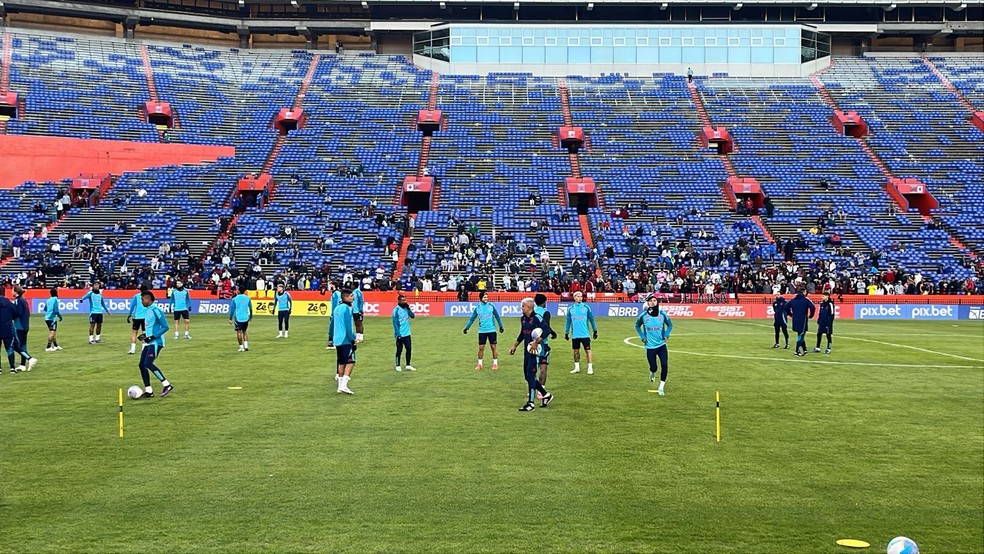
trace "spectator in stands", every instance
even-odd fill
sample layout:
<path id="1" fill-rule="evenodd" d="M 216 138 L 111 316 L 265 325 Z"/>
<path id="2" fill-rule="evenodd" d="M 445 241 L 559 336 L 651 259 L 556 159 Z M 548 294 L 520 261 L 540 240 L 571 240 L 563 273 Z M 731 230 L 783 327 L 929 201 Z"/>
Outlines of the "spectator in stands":
<path id="1" fill-rule="evenodd" d="M 819 187 L 824 190 L 830 190 L 830 184 L 827 178 L 826 177 L 822 177 L 819 181 Z"/>
<path id="2" fill-rule="evenodd" d="M 693 81 L 693 72 L 692 68 L 688 67 L 687 74 L 688 83 L 692 83 Z"/>
<path id="3" fill-rule="evenodd" d="M 335 46 L 335 50 L 336 54 L 342 54 L 344 49 L 344 46 L 341 40 L 336 40 Z"/>

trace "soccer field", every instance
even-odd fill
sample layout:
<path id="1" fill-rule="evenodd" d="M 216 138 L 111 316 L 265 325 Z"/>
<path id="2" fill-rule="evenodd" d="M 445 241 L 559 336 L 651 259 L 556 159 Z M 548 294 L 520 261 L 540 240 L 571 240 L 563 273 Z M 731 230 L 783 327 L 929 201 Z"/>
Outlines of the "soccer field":
<path id="1" fill-rule="evenodd" d="M 555 339 L 547 388 L 557 396 L 551 406 L 520 414 L 526 391 L 520 356 L 507 356 L 519 322 L 507 319 L 499 371 L 474 371 L 477 333 L 460 334 L 466 319 L 418 318 L 413 323 L 415 373 L 394 371 L 391 319 L 369 319 L 348 396 L 335 393 L 334 352 L 324 350 L 326 319 L 294 317 L 290 339 L 276 339 L 276 320 L 256 317 L 250 327 L 250 352 L 240 353 L 225 316 L 195 316 L 190 340 L 169 340 L 158 363 L 176 388 L 170 397 L 125 402 L 126 438 L 117 437 L 117 389 L 139 383 L 138 356 L 128 356 L 129 328 L 123 316 L 108 316 L 102 344 L 86 345 L 87 321 L 70 316 L 60 325 L 61 352 L 44 353 L 44 324 L 36 316 L 30 342 L 41 362 L 31 373 L 0 375 L 0 552 L 663 552 L 818 553 L 848 551 L 833 544 L 839 538 L 865 539 L 879 552 L 897 534 L 914 538 L 924 553 L 984 553 L 984 326 L 979 322 L 837 321 L 833 354 L 795 358 L 790 350 L 774 350 L 771 324 L 763 321 L 676 320 L 670 343 L 670 369 L 665 398 L 649 392 L 648 368 L 629 319 L 599 319 L 601 338 L 594 342 L 595 375 L 571 374 L 570 343 Z M 714 441 L 714 391 L 721 391 L 722 441 Z"/>

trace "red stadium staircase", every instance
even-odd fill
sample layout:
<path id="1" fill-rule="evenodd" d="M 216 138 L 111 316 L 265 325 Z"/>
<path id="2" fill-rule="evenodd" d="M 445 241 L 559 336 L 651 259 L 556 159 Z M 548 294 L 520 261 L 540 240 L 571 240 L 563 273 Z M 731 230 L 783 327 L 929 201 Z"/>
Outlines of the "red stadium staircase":
<path id="1" fill-rule="evenodd" d="M 701 121 L 703 127 L 713 126 L 709 115 L 705 107 L 701 96 L 694 82 L 688 82 L 687 86 L 696 110 Z M 731 211 L 736 210 L 736 200 L 734 195 L 728 188 L 727 183 L 721 184 L 722 198 L 725 203 Z M 719 158 L 729 177 L 739 177 L 731 162 L 726 155 L 718 155 Z"/>
<path id="2" fill-rule="evenodd" d="M 146 77 L 149 99 L 154 102 L 159 102 L 158 98 L 149 53 L 146 45 L 141 45 L 141 55 L 143 62 L 144 73 Z"/>
<path id="3" fill-rule="evenodd" d="M 572 127 L 574 124 L 570 109 L 569 93 L 564 80 L 560 80 L 558 86 L 561 103 L 561 108 L 565 127 Z M 586 214 L 579 214 L 578 219 L 583 241 L 588 248 L 593 248 L 594 244 L 590 224 Z M 577 153 L 569 153 L 569 160 L 571 168 L 571 176 L 577 178 L 583 177 Z M 562 207 L 568 208 L 568 195 L 566 184 L 561 184 L 559 188 L 559 202 Z M 595 193 L 598 207 L 605 212 L 604 198 L 600 186 L 595 181 Z M 554 129 L 553 145 L 559 146 L 559 140 Z M 584 147 L 588 147 L 589 141 L 588 134 L 584 132 Z M 596 271 L 596 276 L 601 277 L 601 271 L 600 266 Z"/>
<path id="4" fill-rule="evenodd" d="M 935 65 L 927 56 L 922 56 L 922 61 L 927 67 L 939 80 L 944 87 L 951 92 L 964 107 L 972 114 L 977 111 L 974 105 L 970 103 L 939 69 Z"/>
<path id="5" fill-rule="evenodd" d="M 5 92 L 9 90 L 10 72 L 10 67 L 12 56 L 12 35 L 8 33 L 3 33 L 2 69 L 0 67 L 0 91 Z"/>

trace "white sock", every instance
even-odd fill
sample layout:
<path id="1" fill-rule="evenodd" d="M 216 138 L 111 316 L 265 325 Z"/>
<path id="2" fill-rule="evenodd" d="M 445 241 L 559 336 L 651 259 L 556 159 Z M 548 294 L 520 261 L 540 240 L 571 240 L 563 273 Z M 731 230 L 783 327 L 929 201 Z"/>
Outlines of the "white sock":
<path id="1" fill-rule="evenodd" d="M 136 344 L 135 342 L 131 342 L 131 351 L 134 351 L 135 349 Z"/>
<path id="2" fill-rule="evenodd" d="M 278 333 L 278 337 L 282 337 L 283 335 L 283 331 L 279 331 Z"/>
<path id="3" fill-rule="evenodd" d="M 248 341 L 244 341 L 243 343 L 243 347 L 246 349 L 248 349 Z"/>
<path id="4" fill-rule="evenodd" d="M 284 338 L 287 338 L 289 334 L 289 331 L 284 331 Z"/>
<path id="5" fill-rule="evenodd" d="M 187 336 L 185 337 L 190 336 L 190 332 L 189 331 L 185 331 L 185 336 Z"/>
<path id="6" fill-rule="evenodd" d="M 101 335 L 97 334 L 96 336 L 95 334 L 95 338 L 97 341 L 101 340 Z"/>
<path id="7" fill-rule="evenodd" d="M 498 360 L 497 358 L 493 358 L 493 365 L 498 365 Z"/>
<path id="8" fill-rule="evenodd" d="M 93 335 L 89 335 L 89 340 L 90 342 L 94 340 L 94 336 Z"/>
<path id="9" fill-rule="evenodd" d="M 176 339 L 179 338 L 179 332 L 176 331 L 175 333 L 175 337 Z"/>
<path id="10" fill-rule="evenodd" d="M 478 359 L 478 361 L 477 365 L 479 366 L 483 366 L 483 359 Z M 495 362 L 496 361 L 492 362 L 495 363 Z"/>
<path id="11" fill-rule="evenodd" d="M 151 386 L 146 386 L 145 389 L 146 392 L 151 393 L 153 392 L 153 390 Z"/>
<path id="12" fill-rule="evenodd" d="M 401 371 L 401 369 L 402 369 L 400 365 L 396 365 L 395 367 L 396 371 Z"/>
<path id="13" fill-rule="evenodd" d="M 579 362 L 575 362 L 574 367 L 574 369 L 579 371 L 580 369 L 580 364 Z"/>
<path id="14" fill-rule="evenodd" d="M 363 339 L 363 334 L 361 333 L 357 333 L 356 336 L 356 341 L 362 341 Z"/>
<path id="15" fill-rule="evenodd" d="M 589 372 L 593 371 L 593 363 L 589 362 L 588 365 L 588 370 Z"/>
<path id="16" fill-rule="evenodd" d="M 350 376 L 343 376 L 341 380 L 342 384 L 342 387 L 347 389 L 348 387 L 348 383 L 350 379 Z"/>
<path id="17" fill-rule="evenodd" d="M 666 382 L 661 380 L 659 384 L 659 390 L 661 391 L 663 390 Z"/>
<path id="18" fill-rule="evenodd" d="M 165 379 L 165 380 L 162 381 L 162 386 L 166 387 L 171 385 L 170 384 L 169 381 Z"/>

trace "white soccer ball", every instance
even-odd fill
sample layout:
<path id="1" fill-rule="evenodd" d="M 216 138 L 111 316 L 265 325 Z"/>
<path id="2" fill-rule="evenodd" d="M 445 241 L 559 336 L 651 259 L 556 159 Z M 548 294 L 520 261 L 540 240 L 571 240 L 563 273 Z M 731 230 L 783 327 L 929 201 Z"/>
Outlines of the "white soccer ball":
<path id="1" fill-rule="evenodd" d="M 128 388 L 127 394 L 129 398 L 134 399 L 138 398 L 143 394 L 143 390 L 138 385 L 134 385 Z"/>
<path id="2" fill-rule="evenodd" d="M 541 337 L 543 332 L 541 328 L 537 327 L 539 328 L 535 328 L 531 333 L 531 337 L 533 341 Z"/>
<path id="3" fill-rule="evenodd" d="M 903 536 L 899 536 L 890 541 L 887 547 L 887 554 L 918 554 L 919 550 L 917 544 L 909 538 Z"/>

